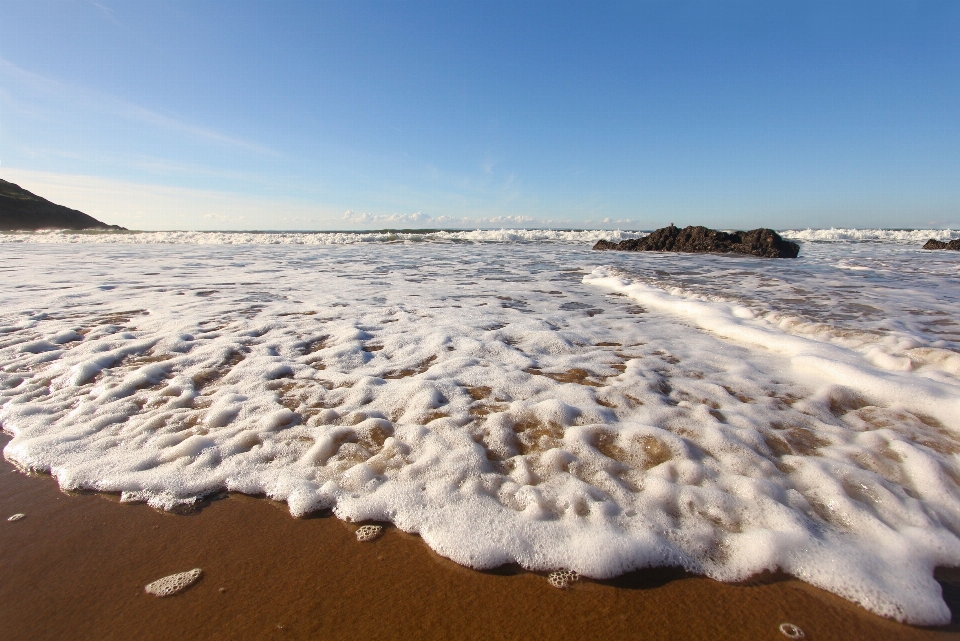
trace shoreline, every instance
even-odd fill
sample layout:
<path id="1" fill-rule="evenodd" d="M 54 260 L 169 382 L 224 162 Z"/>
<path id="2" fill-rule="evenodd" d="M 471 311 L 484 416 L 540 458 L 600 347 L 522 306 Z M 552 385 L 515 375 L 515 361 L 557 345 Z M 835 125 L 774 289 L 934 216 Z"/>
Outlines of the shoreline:
<path id="1" fill-rule="evenodd" d="M 785 639 L 777 627 L 785 621 L 799 626 L 809 639 L 960 639 L 960 572 L 940 572 L 949 579 L 947 599 L 955 613 L 953 625 L 940 629 L 916 628 L 878 617 L 839 597 L 784 575 L 763 576 L 744 584 L 728 585 L 671 568 L 646 569 L 606 581 L 581 580 L 563 591 L 550 586 L 544 576 L 510 567 L 484 572 L 462 567 L 430 550 L 420 538 L 390 527 L 374 542 L 357 543 L 356 526 L 324 514 L 294 519 L 283 503 L 235 494 L 208 502 L 187 515 L 160 512 L 142 504 L 119 504 L 116 497 L 94 493 L 64 494 L 51 476 L 26 476 L 4 459 L 0 465 L 0 620 L 7 638 L 25 641 L 45 639 L 156 639 L 359 638 L 366 639 L 633 639 L 638 638 L 693 639 Z M 160 599 L 144 593 L 144 585 L 161 577 L 197 567 L 205 572 L 198 583 L 180 595 Z M 14 523 L 5 519 L 14 512 L 27 515 Z"/>

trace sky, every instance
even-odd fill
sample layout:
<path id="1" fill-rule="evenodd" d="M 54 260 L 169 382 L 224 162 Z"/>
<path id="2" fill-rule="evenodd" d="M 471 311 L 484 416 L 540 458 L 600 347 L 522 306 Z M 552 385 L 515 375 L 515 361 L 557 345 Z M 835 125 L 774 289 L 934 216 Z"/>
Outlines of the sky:
<path id="1" fill-rule="evenodd" d="M 331 229 L 525 227 L 653 229 L 670 223 L 725 228 L 812 227 L 960 228 L 960 2 L 829 2 L 770 0 L 755 2 L 361 2 L 205 0 L 0 0 L 0 176 L 51 200 L 132 229 L 313 230 Z"/>

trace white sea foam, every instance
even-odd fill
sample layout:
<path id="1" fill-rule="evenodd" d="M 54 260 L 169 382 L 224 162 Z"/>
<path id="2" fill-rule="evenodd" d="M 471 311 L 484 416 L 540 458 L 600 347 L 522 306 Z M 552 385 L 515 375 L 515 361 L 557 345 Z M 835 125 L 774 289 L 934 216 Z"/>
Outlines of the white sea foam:
<path id="1" fill-rule="evenodd" d="M 339 245 L 366 243 L 557 243 L 579 244 L 593 243 L 601 239 L 616 241 L 643 236 L 642 232 L 595 230 L 478 229 L 470 231 L 444 231 L 440 230 L 408 231 L 332 232 L 208 232 L 186 231 L 154 232 L 116 232 L 47 230 L 35 232 L 12 232 L 0 233 L 0 243 L 63 244 L 143 244 L 260 245 Z"/>
<path id="2" fill-rule="evenodd" d="M 599 230 L 505 229 L 445 230 L 329 232 L 223 232 L 185 231 L 139 232 L 44 230 L 36 232 L 0 232 L 0 243 L 61 244 L 210 244 L 243 245 L 247 244 L 336 245 L 366 243 L 452 243 L 462 242 L 483 243 L 553 243 L 576 244 L 594 243 L 601 239 L 615 241 L 645 236 L 647 231 Z M 960 231 L 936 229 L 906 230 L 830 228 L 826 229 L 786 230 L 780 232 L 784 238 L 800 241 L 883 241 L 916 244 L 922 244 L 930 238 L 945 241 L 960 237 Z"/>
<path id="3" fill-rule="evenodd" d="M 25 244 L 0 248 L 0 422 L 13 437 L 3 454 L 24 468 L 52 473 L 63 488 L 107 491 L 167 509 L 225 489 L 286 500 L 294 516 L 327 507 L 350 521 L 390 521 L 461 564 L 484 569 L 513 561 L 535 570 L 565 569 L 592 577 L 608 577 L 637 568 L 673 564 L 729 582 L 777 568 L 851 599 L 880 614 L 915 623 L 941 623 L 950 619 L 932 568 L 960 565 L 959 327 L 954 319 L 960 296 L 960 256 L 898 243 L 805 243 L 797 260 L 763 260 L 750 257 L 590 252 L 588 242 L 492 242 L 360 243 L 351 245 Z"/>
<path id="4" fill-rule="evenodd" d="M 804 379 L 809 374 L 810 384 L 831 383 L 845 386 L 874 403 L 896 404 L 923 413 L 927 413 L 943 422 L 950 423 L 960 416 L 960 382 L 950 375 L 957 374 L 956 361 L 960 354 L 943 349 L 951 357 L 929 364 L 941 377 L 907 375 L 916 365 L 909 357 L 880 350 L 873 343 L 861 351 L 833 341 L 832 332 L 806 332 L 806 336 L 790 332 L 796 324 L 772 324 L 765 318 L 758 318 L 752 310 L 735 303 L 726 305 L 699 300 L 695 297 L 672 294 L 627 278 L 622 278 L 601 267 L 585 278 L 586 282 L 626 294 L 646 307 L 686 318 L 691 324 L 731 341 L 787 357 L 793 369 Z M 912 340 L 902 353 L 908 353 L 916 349 Z M 950 367 L 945 371 L 940 368 L 944 363 Z"/>
<path id="5" fill-rule="evenodd" d="M 849 229 L 845 228 L 817 229 L 809 229 L 802 230 L 788 230 L 780 232 L 783 237 L 791 240 L 810 241 L 881 241 L 923 244 L 931 238 L 938 240 L 945 241 L 960 237 L 960 232 L 952 230 L 932 229 L 900 230 L 876 229 Z"/>

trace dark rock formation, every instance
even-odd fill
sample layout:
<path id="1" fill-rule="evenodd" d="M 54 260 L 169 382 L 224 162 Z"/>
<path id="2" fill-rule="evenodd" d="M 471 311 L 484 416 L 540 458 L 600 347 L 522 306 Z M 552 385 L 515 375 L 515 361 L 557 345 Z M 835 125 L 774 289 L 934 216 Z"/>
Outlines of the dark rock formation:
<path id="1" fill-rule="evenodd" d="M 90 229 L 121 230 L 125 229 L 115 225 L 108 225 L 82 212 L 55 204 L 24 189 L 15 184 L 0 179 L 0 231 L 52 229 Z"/>
<path id="2" fill-rule="evenodd" d="M 602 240 L 597 242 L 593 248 L 599 250 L 652 251 L 703 253 L 736 253 L 771 258 L 796 258 L 799 252 L 799 244 L 783 240 L 774 230 L 763 228 L 747 231 L 737 231 L 730 233 L 714 230 L 701 226 L 691 226 L 681 229 L 671 225 L 657 230 L 642 238 L 625 240 L 617 243 Z"/>
<path id="3" fill-rule="evenodd" d="M 960 251 L 960 239 L 955 239 L 948 242 L 940 241 L 933 239 L 929 239 L 921 249 L 934 250 L 938 250 L 942 249 L 951 250 L 956 250 Z"/>

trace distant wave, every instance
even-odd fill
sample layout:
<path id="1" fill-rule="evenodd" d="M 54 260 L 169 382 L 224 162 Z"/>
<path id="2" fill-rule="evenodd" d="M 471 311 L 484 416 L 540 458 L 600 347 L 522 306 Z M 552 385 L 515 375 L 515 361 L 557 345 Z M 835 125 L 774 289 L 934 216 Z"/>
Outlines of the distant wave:
<path id="1" fill-rule="evenodd" d="M 502 229 L 498 230 L 447 231 L 441 230 L 332 232 L 216 232 L 186 231 L 118 232 L 47 230 L 35 232 L 14 232 L 0 233 L 0 243 L 60 244 L 87 243 L 121 244 L 278 245 L 342 245 L 368 243 L 517 243 L 592 244 L 601 239 L 613 241 L 643 237 L 649 232 L 613 230 L 563 230 Z M 785 230 L 780 232 L 784 238 L 805 242 L 832 241 L 881 241 L 901 243 L 920 244 L 931 238 L 945 241 L 960 237 L 960 231 L 949 230 L 905 230 L 832 228 L 825 229 Z"/>
<path id="2" fill-rule="evenodd" d="M 0 233 L 0 243 L 108 243 L 131 244 L 263 244 L 317 245 L 338 245 L 364 243 L 411 243 L 432 242 L 449 243 L 462 242 L 485 243 L 545 243 L 578 244 L 593 243 L 601 239 L 613 241 L 639 237 L 646 234 L 636 232 L 601 230 L 544 230 L 503 229 L 499 230 L 441 231 L 428 230 L 418 231 L 324 232 L 199 232 L 195 231 L 157 232 L 95 232 L 55 231 Z"/>
<path id="3" fill-rule="evenodd" d="M 880 241 L 922 243 L 931 238 L 944 241 L 960 237 L 960 232 L 951 230 L 920 229 L 916 230 L 860 229 L 833 228 L 829 229 L 808 229 L 802 230 L 787 230 L 779 232 L 784 238 L 803 241 Z"/>

